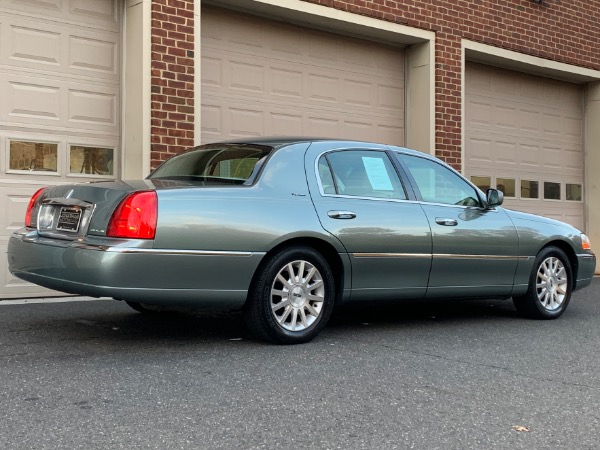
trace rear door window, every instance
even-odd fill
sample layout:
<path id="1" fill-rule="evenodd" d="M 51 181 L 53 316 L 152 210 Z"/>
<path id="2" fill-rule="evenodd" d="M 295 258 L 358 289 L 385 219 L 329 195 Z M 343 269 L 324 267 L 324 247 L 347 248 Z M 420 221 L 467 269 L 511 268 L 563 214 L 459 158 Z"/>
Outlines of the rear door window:
<path id="1" fill-rule="evenodd" d="M 331 152 L 322 156 L 318 164 L 319 176 L 324 194 L 332 194 L 361 197 L 405 200 L 407 197 L 396 171 L 387 154 L 381 151 L 367 150 L 346 150 Z"/>

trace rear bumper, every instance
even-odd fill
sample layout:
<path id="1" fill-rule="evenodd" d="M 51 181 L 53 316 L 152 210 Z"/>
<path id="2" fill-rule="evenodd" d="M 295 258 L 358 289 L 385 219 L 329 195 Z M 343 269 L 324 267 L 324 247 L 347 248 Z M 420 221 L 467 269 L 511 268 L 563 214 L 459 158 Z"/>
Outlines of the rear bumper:
<path id="1" fill-rule="evenodd" d="M 192 306 L 227 307 L 241 307 L 245 301 L 253 275 L 265 253 L 170 250 L 157 250 L 150 247 L 152 241 L 98 239 L 69 241 L 40 237 L 37 232 L 23 229 L 11 235 L 8 246 L 8 257 L 9 269 L 16 277 L 48 288 L 70 293 L 98 297 L 109 297 L 152 304 Z"/>
<path id="2" fill-rule="evenodd" d="M 576 282 L 574 288 L 576 290 L 583 288 L 591 284 L 594 274 L 596 267 L 596 256 L 592 253 L 587 254 L 581 254 L 577 255 L 578 263 L 578 274 Z"/>

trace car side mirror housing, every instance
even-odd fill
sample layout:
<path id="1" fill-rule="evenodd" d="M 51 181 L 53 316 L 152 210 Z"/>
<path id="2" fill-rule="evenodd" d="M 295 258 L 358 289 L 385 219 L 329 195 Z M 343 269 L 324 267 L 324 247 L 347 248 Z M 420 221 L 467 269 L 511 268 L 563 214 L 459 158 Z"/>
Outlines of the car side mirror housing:
<path id="1" fill-rule="evenodd" d="M 487 189 L 486 194 L 487 207 L 494 207 L 499 206 L 503 203 L 504 197 L 504 195 L 502 191 L 495 189 Z"/>

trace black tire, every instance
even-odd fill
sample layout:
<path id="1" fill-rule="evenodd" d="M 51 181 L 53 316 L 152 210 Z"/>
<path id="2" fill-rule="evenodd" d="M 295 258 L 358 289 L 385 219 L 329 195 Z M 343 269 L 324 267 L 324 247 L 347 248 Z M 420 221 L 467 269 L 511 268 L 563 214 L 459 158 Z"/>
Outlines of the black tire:
<path id="1" fill-rule="evenodd" d="M 573 282 L 573 275 L 569 259 L 563 251 L 556 247 L 546 247 L 540 251 L 536 258 L 530 275 L 528 291 L 522 296 L 513 297 L 513 302 L 517 310 L 527 318 L 542 320 L 555 319 L 561 316 L 567 308 L 571 297 Z"/>
<path id="2" fill-rule="evenodd" d="M 247 326 L 258 338 L 279 344 L 296 344 L 308 342 L 317 336 L 327 324 L 334 306 L 336 296 L 335 281 L 331 268 L 321 254 L 312 248 L 303 246 L 283 249 L 264 262 L 258 269 L 243 312 Z M 287 285 L 283 284 L 282 279 L 287 280 Z"/>
<path id="3" fill-rule="evenodd" d="M 159 308 L 149 307 L 145 304 L 137 302 L 129 301 L 125 301 L 126 304 L 136 311 L 144 314 L 151 315 L 157 315 L 162 313 L 163 312 Z"/>

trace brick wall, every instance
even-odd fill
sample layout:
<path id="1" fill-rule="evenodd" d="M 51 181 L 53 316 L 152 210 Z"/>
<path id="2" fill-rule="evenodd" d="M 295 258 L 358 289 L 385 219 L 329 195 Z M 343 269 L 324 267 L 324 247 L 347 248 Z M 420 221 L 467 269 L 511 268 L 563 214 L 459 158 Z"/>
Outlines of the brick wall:
<path id="1" fill-rule="evenodd" d="M 194 0 L 152 0 L 151 53 L 151 164 L 154 169 L 161 161 L 194 145 Z"/>
<path id="2" fill-rule="evenodd" d="M 436 155 L 460 170 L 461 164 L 461 59 L 460 43 L 462 38 L 544 58 L 600 70 L 600 0 L 586 1 L 545 0 L 540 4 L 527 0 L 372 0 L 302 0 L 304 1 L 436 32 L 436 102 Z"/>

